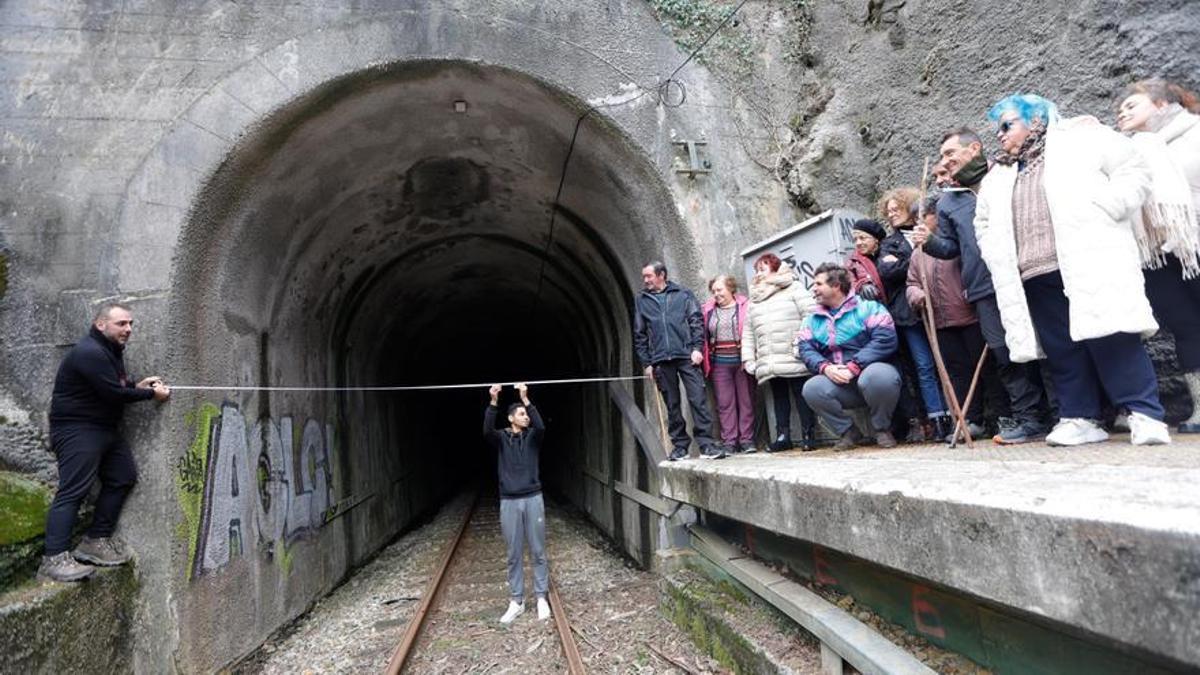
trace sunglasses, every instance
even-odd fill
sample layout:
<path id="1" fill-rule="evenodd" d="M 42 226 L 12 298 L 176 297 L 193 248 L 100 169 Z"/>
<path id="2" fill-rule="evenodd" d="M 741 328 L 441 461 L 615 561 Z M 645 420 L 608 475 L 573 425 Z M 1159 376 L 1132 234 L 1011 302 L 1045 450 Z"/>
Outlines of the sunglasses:
<path id="1" fill-rule="evenodd" d="M 1005 120 L 1000 122 L 997 131 L 997 135 L 1002 135 L 1007 133 L 1015 126 L 1022 123 L 1018 117 L 1014 119 Z"/>

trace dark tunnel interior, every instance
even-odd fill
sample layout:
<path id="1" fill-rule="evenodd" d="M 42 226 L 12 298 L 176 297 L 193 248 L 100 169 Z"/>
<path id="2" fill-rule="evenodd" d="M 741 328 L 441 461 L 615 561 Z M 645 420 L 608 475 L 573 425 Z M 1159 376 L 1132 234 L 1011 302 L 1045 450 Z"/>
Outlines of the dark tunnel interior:
<path id="1" fill-rule="evenodd" d="M 562 199 L 553 204 L 563 162 L 582 103 L 524 75 L 462 62 L 430 62 L 364 73 L 330 84 L 275 116 L 240 143 L 209 184 L 187 230 L 178 262 L 176 320 L 187 340 L 177 356 L 199 380 L 286 386 L 428 385 L 626 375 L 637 372 L 630 342 L 630 305 L 645 252 L 663 253 L 664 233 L 679 223 L 672 200 L 652 164 L 598 114 L 588 117 L 571 159 Z M 480 434 L 487 387 L 438 391 L 244 394 L 234 400 L 248 420 L 300 414 L 322 418 L 336 428 L 341 495 L 373 496 L 347 519 L 353 559 L 369 553 L 401 525 L 470 481 L 494 480 L 494 464 L 483 452 Z M 589 511 L 603 506 L 587 476 L 615 472 L 632 443 L 603 383 L 530 387 L 549 428 L 542 464 L 543 484 Z M 506 388 L 501 406 L 516 397 Z"/>

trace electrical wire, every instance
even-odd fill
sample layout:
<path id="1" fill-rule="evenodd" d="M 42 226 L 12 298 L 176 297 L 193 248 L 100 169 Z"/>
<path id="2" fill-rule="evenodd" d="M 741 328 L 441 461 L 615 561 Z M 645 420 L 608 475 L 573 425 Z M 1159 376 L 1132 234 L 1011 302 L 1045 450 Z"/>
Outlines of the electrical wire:
<path id="1" fill-rule="evenodd" d="M 654 91 L 659 103 L 667 108 L 679 108 L 687 101 L 687 92 L 686 85 L 675 77 L 684 68 L 705 48 L 712 39 L 742 8 L 749 0 L 743 0 L 729 12 L 693 51 L 673 70 L 669 76 L 652 87 L 637 85 L 641 91 L 638 95 L 623 101 L 591 105 L 577 117 L 563 163 L 555 195 L 550 207 L 551 211 L 546 243 L 542 252 L 536 288 L 530 311 L 531 321 L 536 318 L 544 285 L 547 259 L 553 243 L 560 199 L 564 188 L 570 161 L 572 157 L 583 121 L 597 110 L 604 108 L 629 105 Z M 671 95 L 673 87 L 678 93 L 678 100 L 672 100 Z"/>

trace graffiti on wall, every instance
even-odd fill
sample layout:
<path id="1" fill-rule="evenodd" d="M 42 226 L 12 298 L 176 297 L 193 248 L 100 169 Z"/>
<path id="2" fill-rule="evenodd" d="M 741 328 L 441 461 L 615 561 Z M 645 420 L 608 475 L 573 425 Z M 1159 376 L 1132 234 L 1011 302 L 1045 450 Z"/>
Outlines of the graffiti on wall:
<path id="1" fill-rule="evenodd" d="M 238 407 L 228 402 L 220 407 L 207 403 L 186 417 L 187 424 L 195 430 L 194 440 L 185 454 L 176 461 L 176 483 L 184 519 L 182 534 L 188 542 L 188 578 L 193 578 L 222 568 L 234 558 L 259 550 L 274 558 L 290 572 L 289 544 L 316 531 L 338 512 L 334 426 L 311 418 L 299 425 L 291 416 L 248 422 Z"/>

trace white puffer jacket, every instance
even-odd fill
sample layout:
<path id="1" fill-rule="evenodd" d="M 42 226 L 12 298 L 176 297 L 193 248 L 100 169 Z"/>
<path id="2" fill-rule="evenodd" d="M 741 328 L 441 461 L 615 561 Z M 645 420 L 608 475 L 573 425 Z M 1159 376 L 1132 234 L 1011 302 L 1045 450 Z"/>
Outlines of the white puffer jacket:
<path id="1" fill-rule="evenodd" d="M 1059 268 L 1070 304 L 1069 322 L 1071 339 L 1081 341 L 1122 332 L 1152 334 L 1158 329 L 1145 293 L 1140 260 L 1130 218 L 1148 194 L 1150 182 L 1149 170 L 1133 142 L 1091 118 L 1077 118 L 1049 126 L 1045 146 L 1044 187 L 1054 230 Z M 974 223 L 981 254 L 990 271 L 1012 361 L 1029 362 L 1043 356 L 1032 323 L 1019 271 L 1012 216 L 1012 195 L 1018 168 L 1014 165 L 997 165 L 985 176 L 979 192 Z"/>
<path id="2" fill-rule="evenodd" d="M 784 265 L 777 272 L 761 277 L 756 277 L 750 288 L 746 327 L 743 331 L 741 357 L 749 373 L 755 376 L 760 384 L 774 377 L 795 377 L 808 374 L 807 368 L 794 354 L 794 341 L 804 319 L 816 305 L 811 294 L 794 275 L 790 267 Z"/>

